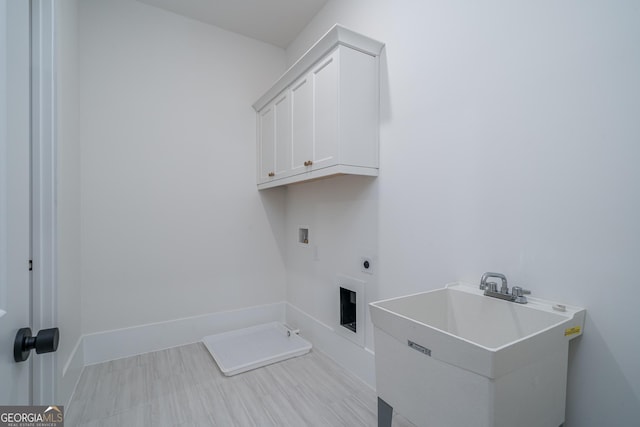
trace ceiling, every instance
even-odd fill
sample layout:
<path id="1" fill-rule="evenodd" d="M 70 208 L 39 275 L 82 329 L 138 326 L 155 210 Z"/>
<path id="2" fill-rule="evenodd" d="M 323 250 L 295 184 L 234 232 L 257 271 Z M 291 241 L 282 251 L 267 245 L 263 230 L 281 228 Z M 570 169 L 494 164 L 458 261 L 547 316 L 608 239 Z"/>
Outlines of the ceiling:
<path id="1" fill-rule="evenodd" d="M 288 46 L 328 0 L 137 0 L 139 1 L 154 6 L 234 32 L 284 48 Z"/>

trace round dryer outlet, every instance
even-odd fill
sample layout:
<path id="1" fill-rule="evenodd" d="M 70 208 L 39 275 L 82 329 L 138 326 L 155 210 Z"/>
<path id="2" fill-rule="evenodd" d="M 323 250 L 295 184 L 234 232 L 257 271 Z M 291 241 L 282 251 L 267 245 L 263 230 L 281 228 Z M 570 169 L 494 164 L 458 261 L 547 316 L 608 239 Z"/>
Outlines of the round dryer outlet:
<path id="1" fill-rule="evenodd" d="M 371 257 L 362 256 L 360 260 L 360 267 L 362 272 L 369 274 L 373 274 L 373 262 Z"/>

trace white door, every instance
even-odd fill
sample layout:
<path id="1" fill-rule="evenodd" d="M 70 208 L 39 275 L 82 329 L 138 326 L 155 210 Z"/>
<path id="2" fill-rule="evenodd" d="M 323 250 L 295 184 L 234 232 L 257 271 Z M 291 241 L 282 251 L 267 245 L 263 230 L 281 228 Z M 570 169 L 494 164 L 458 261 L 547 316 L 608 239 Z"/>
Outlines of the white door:
<path id="1" fill-rule="evenodd" d="M 0 4 L 0 311 L 0 363 L 0 405 L 31 403 L 31 359 L 17 364 L 13 357 L 14 340 L 18 329 L 30 326 L 30 275 L 28 265 L 30 257 L 30 133 L 29 2 L 21 0 L 2 0 Z"/>

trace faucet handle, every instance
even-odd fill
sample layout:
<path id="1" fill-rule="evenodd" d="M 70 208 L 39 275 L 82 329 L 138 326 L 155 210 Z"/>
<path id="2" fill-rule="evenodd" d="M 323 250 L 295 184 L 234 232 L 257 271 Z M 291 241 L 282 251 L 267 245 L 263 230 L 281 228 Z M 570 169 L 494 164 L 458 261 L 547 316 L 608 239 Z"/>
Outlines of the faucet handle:
<path id="1" fill-rule="evenodd" d="M 505 281 L 504 279 L 501 284 L 500 291 L 500 293 L 504 294 L 508 294 L 509 292 L 509 290 L 506 279 Z"/>
<path id="2" fill-rule="evenodd" d="M 486 282 L 486 289 L 490 292 L 494 292 L 494 293 L 498 291 L 496 282 Z"/>
<path id="3" fill-rule="evenodd" d="M 512 294 L 514 302 L 524 304 L 528 303 L 527 302 L 527 298 L 523 295 L 527 294 L 531 294 L 531 291 L 518 286 L 513 286 L 512 289 Z"/>
<path id="4" fill-rule="evenodd" d="M 515 296 L 520 296 L 527 295 L 531 294 L 531 291 L 518 286 L 513 286 L 512 289 L 512 294 Z"/>

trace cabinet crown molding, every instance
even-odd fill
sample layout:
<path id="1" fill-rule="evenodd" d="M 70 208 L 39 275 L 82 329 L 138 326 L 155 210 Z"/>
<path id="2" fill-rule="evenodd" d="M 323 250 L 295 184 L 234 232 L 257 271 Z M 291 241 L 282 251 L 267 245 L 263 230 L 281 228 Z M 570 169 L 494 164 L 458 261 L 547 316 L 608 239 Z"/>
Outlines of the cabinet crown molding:
<path id="1" fill-rule="evenodd" d="M 297 61 L 274 83 L 268 91 L 264 94 L 252 105 L 255 111 L 259 111 L 263 108 L 295 80 L 304 73 L 315 63 L 339 44 L 375 57 L 380 55 L 385 44 L 349 29 L 339 24 L 336 24 L 323 36 Z"/>

